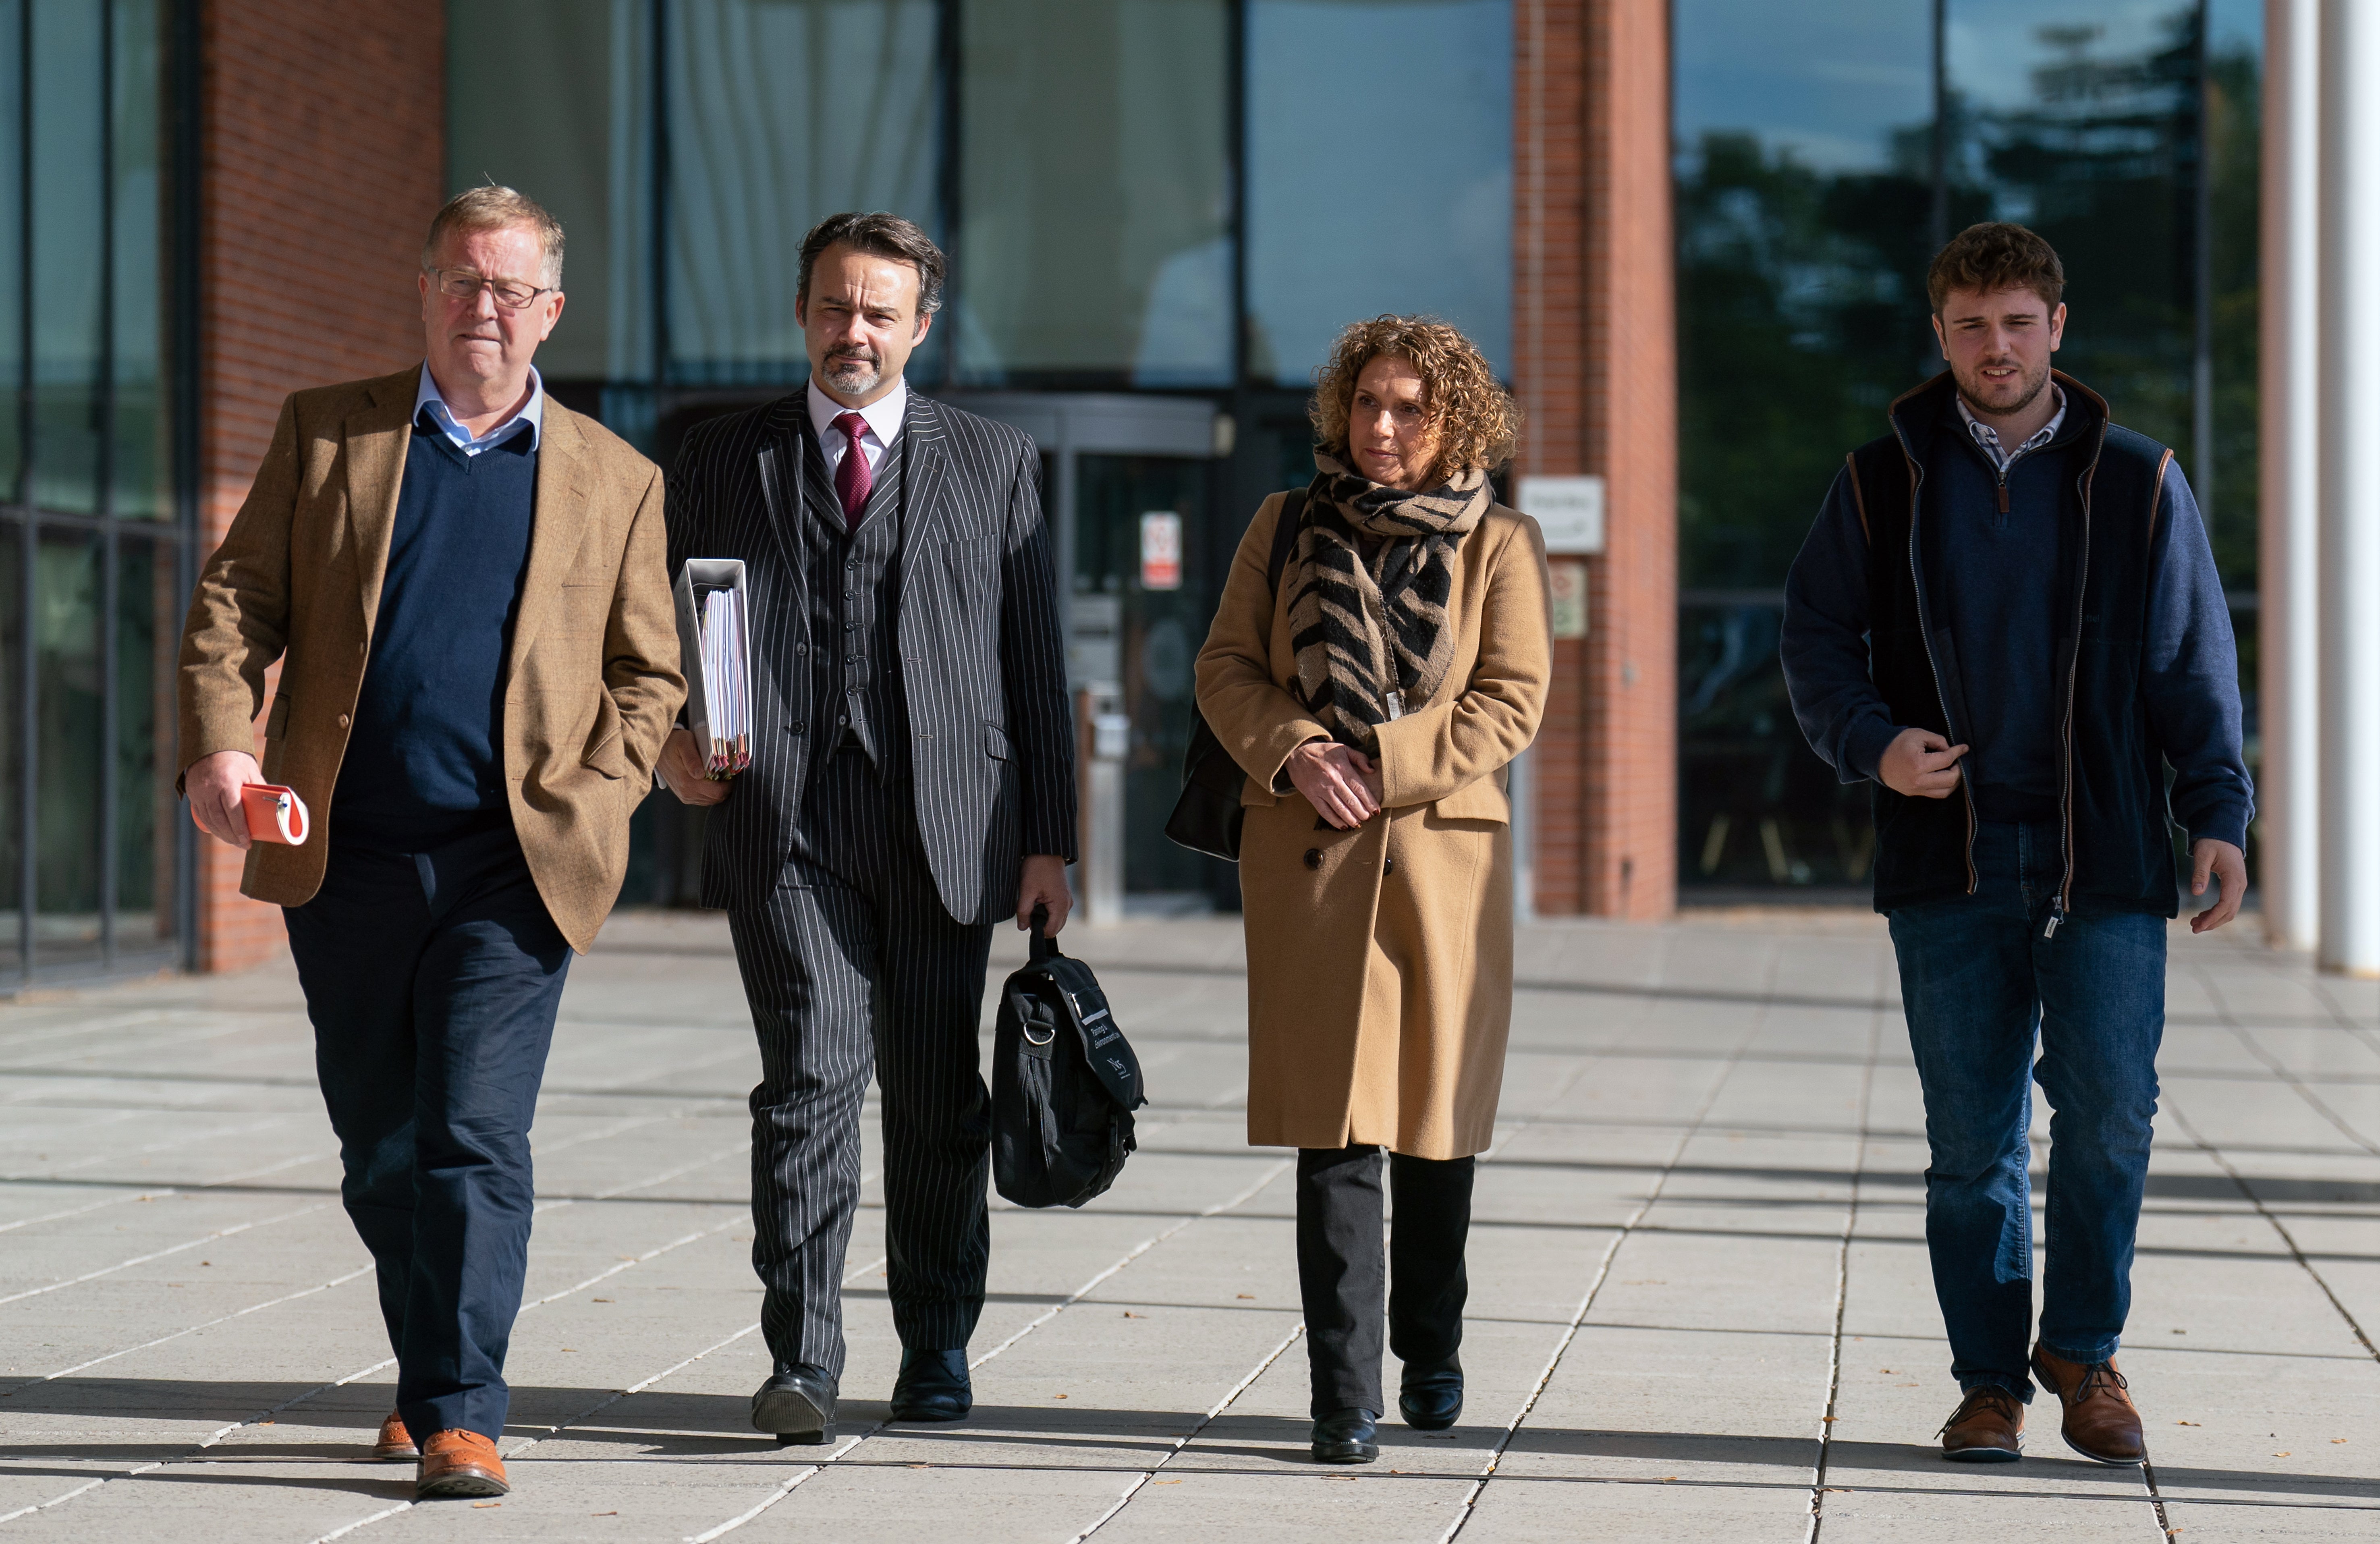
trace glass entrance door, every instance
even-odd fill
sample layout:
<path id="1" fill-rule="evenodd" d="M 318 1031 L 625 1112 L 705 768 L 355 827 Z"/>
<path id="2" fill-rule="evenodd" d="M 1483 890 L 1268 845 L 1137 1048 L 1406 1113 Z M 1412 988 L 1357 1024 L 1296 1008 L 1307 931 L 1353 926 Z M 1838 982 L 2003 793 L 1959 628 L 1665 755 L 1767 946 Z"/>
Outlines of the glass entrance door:
<path id="1" fill-rule="evenodd" d="M 1222 507 L 1220 453 L 1231 448 L 1208 399 L 1149 395 L 987 393 L 953 395 L 952 403 L 1031 433 L 1044 456 L 1044 499 L 1057 550 L 1057 568 L 1066 588 L 1069 684 L 1086 721 L 1081 726 L 1084 860 L 1075 879 L 1090 919 L 1109 919 L 1125 912 L 1205 909 L 1219 899 L 1236 905 L 1235 869 L 1173 845 L 1162 833 L 1178 794 L 1194 711 L 1193 671 L 1245 517 Z"/>
<path id="2" fill-rule="evenodd" d="M 1208 541 L 1193 539 L 1206 528 L 1210 462 L 1164 456 L 1080 454 L 1076 463 L 1073 584 L 1078 614 L 1112 606 L 1113 666 L 1129 730 L 1123 752 L 1123 889 L 1142 906 L 1205 906 L 1212 887 L 1209 860 L 1166 839 L 1162 826 L 1177 797 L 1195 711 L 1193 668 L 1215 610 L 1220 581 Z"/>

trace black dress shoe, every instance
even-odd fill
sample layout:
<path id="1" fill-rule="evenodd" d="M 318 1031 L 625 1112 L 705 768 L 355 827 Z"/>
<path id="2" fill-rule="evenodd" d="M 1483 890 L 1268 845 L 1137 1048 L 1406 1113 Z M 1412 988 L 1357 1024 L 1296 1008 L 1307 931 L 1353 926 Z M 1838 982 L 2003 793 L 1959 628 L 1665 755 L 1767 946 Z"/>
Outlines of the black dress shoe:
<path id="1" fill-rule="evenodd" d="M 890 1418 L 904 1421 L 939 1422 L 963 1420 L 972 1409 L 972 1390 L 964 1348 L 952 1350 L 904 1349 L 902 1364 L 890 1402 Z"/>
<path id="2" fill-rule="evenodd" d="M 756 1429 L 775 1435 L 782 1444 L 814 1445 L 832 1441 L 838 1390 L 836 1380 L 822 1369 L 812 1366 L 798 1366 L 776 1373 L 753 1394 L 750 1419 Z"/>
<path id="3" fill-rule="evenodd" d="M 1358 1408 L 1350 1408 L 1334 1412 L 1315 1421 L 1311 1436 L 1311 1453 L 1316 1463 L 1349 1465 L 1373 1463 L 1378 1455 L 1375 1413 Z"/>
<path id="4" fill-rule="evenodd" d="M 1408 1370 L 1402 1384 L 1399 1405 L 1403 1421 L 1413 1429 L 1439 1432 L 1456 1424 L 1463 1405 L 1464 1380 L 1460 1366 L 1450 1366 L 1419 1374 Z"/>

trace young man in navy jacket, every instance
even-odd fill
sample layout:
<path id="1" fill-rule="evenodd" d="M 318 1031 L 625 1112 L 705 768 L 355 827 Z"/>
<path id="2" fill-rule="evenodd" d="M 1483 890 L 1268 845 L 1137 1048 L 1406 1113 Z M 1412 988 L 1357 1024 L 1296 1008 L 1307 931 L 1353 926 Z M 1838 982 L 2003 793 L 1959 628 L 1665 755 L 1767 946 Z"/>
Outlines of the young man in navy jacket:
<path id="1" fill-rule="evenodd" d="M 2252 794 L 2243 762 L 2235 644 L 2203 520 L 2172 451 L 2110 421 L 2106 402 L 2049 365 L 2067 320 L 2061 262 L 2046 242 L 2020 225 L 1989 223 L 1966 229 L 1937 256 L 1927 280 L 1947 371 L 1892 404 L 1889 432 L 1849 456 L 1789 577 L 1780 652 L 1795 712 L 1811 746 L 1848 781 L 1871 780 L 1878 839 L 1875 906 L 1889 918 L 1927 1123 L 1926 1239 L 1962 1400 L 1940 1432 L 1947 1459 L 2012 1462 L 2034 1380 L 2062 1403 L 2062 1436 L 2082 1455 L 2113 1465 L 2143 1461 L 2141 1420 L 2113 1360 L 2130 1304 L 2130 1270 L 2150 1149 L 2164 1005 L 2167 923 L 2180 909 L 2169 821 L 2188 832 L 2193 894 L 2219 894 L 2191 923 L 2202 934 L 2233 919 L 2246 888 L 2243 848 Z M 2037 1077 L 2052 1107 L 2044 1304 L 2031 1356 L 2030 1082 Z"/>

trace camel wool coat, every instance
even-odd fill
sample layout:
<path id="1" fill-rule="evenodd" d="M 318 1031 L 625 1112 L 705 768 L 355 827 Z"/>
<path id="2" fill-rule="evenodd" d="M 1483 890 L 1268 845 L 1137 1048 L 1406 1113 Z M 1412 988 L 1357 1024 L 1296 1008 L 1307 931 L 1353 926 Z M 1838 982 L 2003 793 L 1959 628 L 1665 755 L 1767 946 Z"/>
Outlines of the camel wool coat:
<path id="1" fill-rule="evenodd" d="M 1288 598 L 1296 579 L 1293 559 L 1275 596 L 1266 570 L 1283 495 L 1263 505 L 1240 544 L 1196 671 L 1198 708 L 1246 775 L 1241 866 L 1249 986 L 1250 1145 L 1329 1149 L 1362 1143 L 1434 1161 L 1474 1155 L 1489 1146 L 1500 1095 L 1512 992 L 1513 864 L 1507 766 L 1536 736 L 1547 696 L 1551 637 L 1542 533 L 1531 517 L 1494 505 L 1463 541 L 1455 556 L 1450 615 L 1458 631 L 1455 659 L 1437 696 L 1378 730 L 1382 812 L 1352 832 L 1330 828 L 1282 773 L 1291 750 L 1328 733 L 1298 702 Z"/>

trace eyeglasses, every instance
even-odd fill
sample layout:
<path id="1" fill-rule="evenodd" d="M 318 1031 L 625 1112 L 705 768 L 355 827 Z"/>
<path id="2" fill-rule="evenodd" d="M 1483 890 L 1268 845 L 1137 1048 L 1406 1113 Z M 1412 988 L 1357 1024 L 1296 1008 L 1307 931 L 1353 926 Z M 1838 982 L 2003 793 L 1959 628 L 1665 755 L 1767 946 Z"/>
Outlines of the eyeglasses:
<path id="1" fill-rule="evenodd" d="M 482 287 L 489 290 L 499 306 L 509 310 L 523 310 L 542 294 L 558 292 L 558 288 L 532 286 L 517 281 L 487 278 L 466 268 L 428 269 L 441 295 L 458 300 L 472 300 Z"/>

